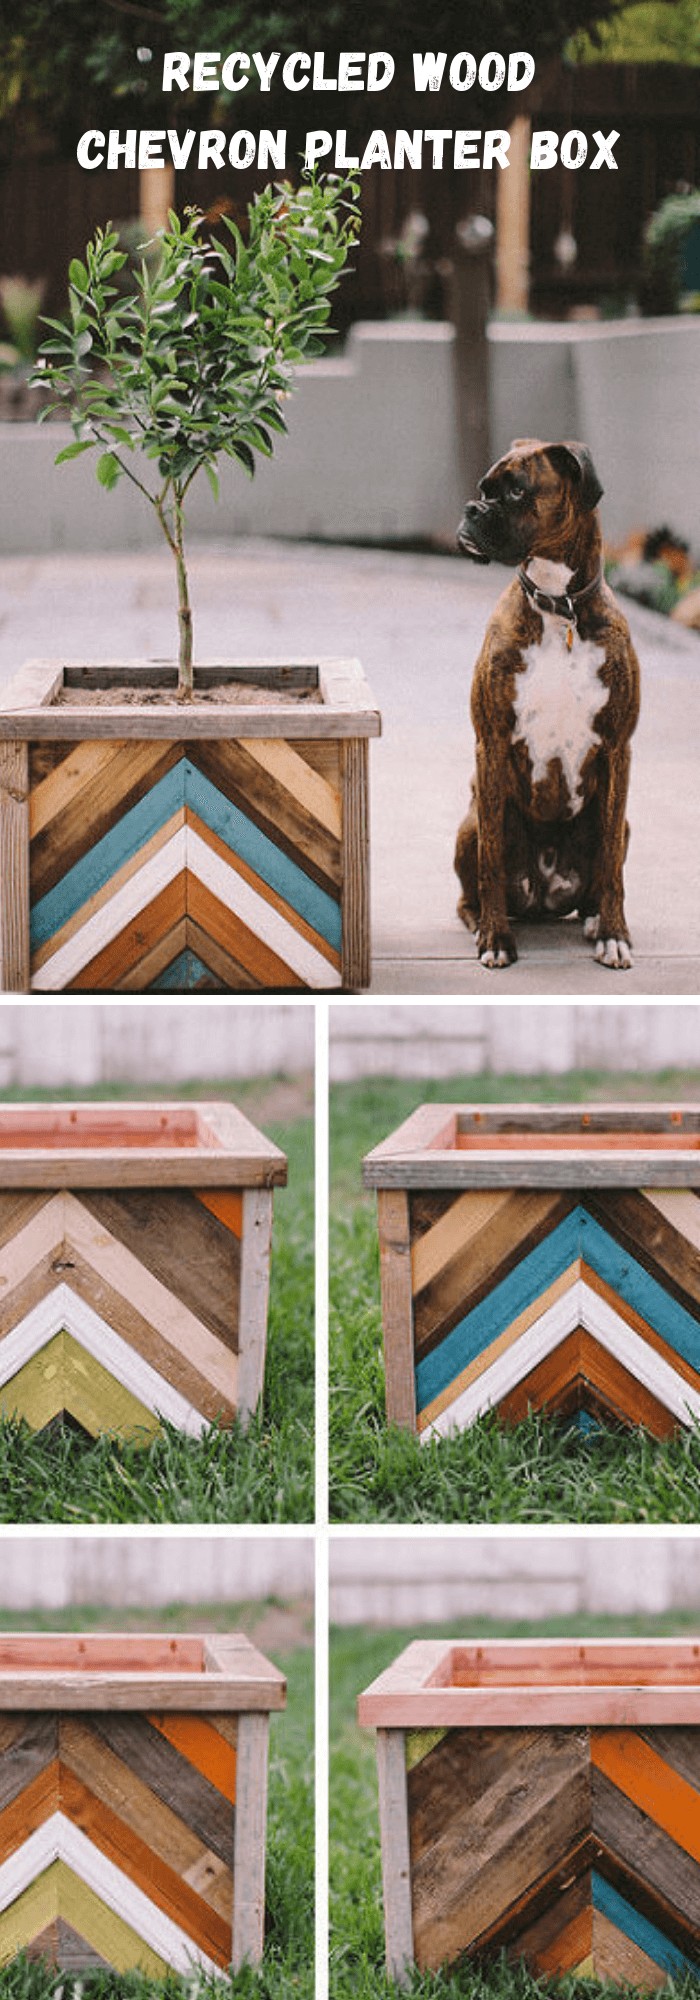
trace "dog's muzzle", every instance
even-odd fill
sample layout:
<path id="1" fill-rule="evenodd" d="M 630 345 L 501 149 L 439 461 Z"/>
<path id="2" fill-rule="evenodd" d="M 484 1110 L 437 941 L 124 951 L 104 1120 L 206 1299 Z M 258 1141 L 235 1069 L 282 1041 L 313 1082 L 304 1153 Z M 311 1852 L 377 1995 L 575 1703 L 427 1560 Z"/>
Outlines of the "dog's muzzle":
<path id="1" fill-rule="evenodd" d="M 493 558 L 490 552 L 484 548 L 482 538 L 483 528 L 489 519 L 490 509 L 487 502 L 474 501 L 467 504 L 457 534 L 457 543 L 463 554 L 484 565 L 490 563 Z"/>

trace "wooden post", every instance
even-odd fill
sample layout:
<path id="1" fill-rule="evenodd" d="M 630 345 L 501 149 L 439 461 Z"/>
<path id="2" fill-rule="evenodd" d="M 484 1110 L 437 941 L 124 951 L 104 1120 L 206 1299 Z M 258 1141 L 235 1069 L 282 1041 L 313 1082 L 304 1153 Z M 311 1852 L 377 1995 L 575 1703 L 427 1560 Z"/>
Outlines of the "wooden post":
<path id="1" fill-rule="evenodd" d="M 487 322 L 491 301 L 493 228 L 486 218 L 472 215 L 459 225 L 455 233 L 451 310 L 455 328 L 455 380 L 462 477 L 466 497 L 472 494 L 490 459 L 488 400 L 488 367 Z"/>
<path id="2" fill-rule="evenodd" d="M 239 1354 L 237 1403 L 239 1419 L 244 1427 L 257 1406 L 263 1386 L 267 1322 L 272 1230 L 272 1191 L 264 1188 L 251 1188 L 244 1191 L 242 1201 L 243 1213 L 239 1297 Z"/>
<path id="3" fill-rule="evenodd" d="M 529 298 L 530 231 L 531 196 L 529 162 L 531 138 L 531 120 L 522 114 L 515 118 L 510 129 L 509 168 L 496 175 L 496 305 L 500 312 L 514 314 L 527 313 Z"/>
<path id="4" fill-rule="evenodd" d="M 24 739 L 0 741 L 0 882 L 2 889 L 0 900 L 0 960 L 3 989 L 9 992 L 28 992 L 30 975 L 29 930 L 29 813 L 28 744 Z"/>
<path id="5" fill-rule="evenodd" d="M 409 1197 L 404 1188 L 383 1189 L 378 1192 L 378 1209 L 387 1419 L 411 1430 L 416 1429 L 416 1402 L 414 1366 Z"/>
<path id="6" fill-rule="evenodd" d="M 175 170 L 171 163 L 161 168 L 142 170 L 139 175 L 139 206 L 140 220 L 150 238 L 159 228 L 168 227 L 168 210 L 175 207 Z"/>
<path id="7" fill-rule="evenodd" d="M 343 811 L 341 865 L 342 887 L 342 983 L 344 988 L 354 990 L 368 987 L 371 975 L 370 951 L 369 856 L 368 744 L 366 738 L 356 737 L 343 743 L 341 752 L 343 773 Z"/>
<path id="8" fill-rule="evenodd" d="M 235 1973 L 247 1962 L 257 1966 L 262 1956 L 264 1933 L 265 1884 L 265 1848 L 268 1760 L 269 1714 L 248 1712 L 240 1715 L 238 1726 L 234 1860 L 234 1892 L 232 1964 Z"/>
<path id="9" fill-rule="evenodd" d="M 378 1728 L 377 1733 L 377 1755 L 387 1974 L 401 1984 L 405 1984 L 414 1957 L 413 1944 L 410 1855 L 409 1847 L 405 1738 L 405 1730 Z"/>

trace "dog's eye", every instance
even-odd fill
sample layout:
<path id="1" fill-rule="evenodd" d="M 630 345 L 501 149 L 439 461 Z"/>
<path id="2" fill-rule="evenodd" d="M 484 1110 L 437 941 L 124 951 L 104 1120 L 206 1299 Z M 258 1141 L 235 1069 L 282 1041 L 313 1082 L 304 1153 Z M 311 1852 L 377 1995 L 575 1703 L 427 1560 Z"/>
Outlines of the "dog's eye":
<path id="1" fill-rule="evenodd" d="M 509 502 L 517 504 L 523 502 L 526 497 L 526 487 L 513 485 L 509 490 L 508 495 Z"/>

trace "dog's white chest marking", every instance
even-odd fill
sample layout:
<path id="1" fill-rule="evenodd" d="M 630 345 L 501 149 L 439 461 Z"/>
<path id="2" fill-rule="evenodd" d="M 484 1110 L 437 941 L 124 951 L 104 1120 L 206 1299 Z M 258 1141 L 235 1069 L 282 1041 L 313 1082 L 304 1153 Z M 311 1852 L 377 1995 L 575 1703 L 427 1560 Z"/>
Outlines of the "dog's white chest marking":
<path id="1" fill-rule="evenodd" d="M 598 676 L 605 659 L 605 648 L 581 637 L 564 619 L 543 612 L 543 638 L 525 649 L 521 656 L 523 669 L 516 674 L 514 701 L 515 722 L 511 741 L 525 743 L 531 762 L 533 786 L 546 779 L 550 761 L 559 759 L 574 814 L 583 803 L 581 775 L 588 752 L 601 742 L 593 724 L 610 696 Z M 567 644 L 573 630 L 573 644 Z"/>

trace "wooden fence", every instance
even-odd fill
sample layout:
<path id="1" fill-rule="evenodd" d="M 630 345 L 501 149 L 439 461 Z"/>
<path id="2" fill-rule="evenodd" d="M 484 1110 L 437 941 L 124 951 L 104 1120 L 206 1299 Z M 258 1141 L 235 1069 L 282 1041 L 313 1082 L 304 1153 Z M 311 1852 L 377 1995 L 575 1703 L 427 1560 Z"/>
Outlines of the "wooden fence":
<path id="1" fill-rule="evenodd" d="M 210 1605 L 263 1600 L 271 1596 L 284 1601 L 312 1598 L 314 1583 L 314 1550 L 310 1538 L 277 1536 L 251 1537 L 241 1532 L 223 1537 L 201 1533 L 191 1536 L 112 1535 L 108 1537 L 32 1535 L 28 1538 L 5 1533 L 0 1556 L 0 1609 L 6 1613 L 40 1609 L 59 1612 L 75 1604 L 157 1610 L 171 1604 Z"/>
<path id="2" fill-rule="evenodd" d="M 669 1068 L 700 1070 L 700 1007 L 692 1000 L 678 1004 L 571 1003 L 511 1005 L 500 1003 L 410 1004 L 364 1005 L 361 1009 L 340 1005 L 331 1005 L 330 1078 L 338 1083 L 367 1075 L 405 1076 L 417 1079 L 484 1074 L 561 1075 L 573 1069 L 648 1073 Z"/>
<path id="3" fill-rule="evenodd" d="M 700 1549 L 697 1538 L 647 1537 L 635 1542 L 629 1537 L 484 1534 L 460 1533 L 452 1536 L 403 1534 L 332 1538 L 330 1553 L 330 1622 L 420 1628 L 453 1621 L 468 1636 L 470 1619 L 489 1618 L 507 1624 L 518 1620 L 573 1619 L 582 1614 L 654 1616 L 677 1609 L 697 1607 L 700 1629 Z"/>
<path id="4" fill-rule="evenodd" d="M 700 138 L 697 113 L 697 69 L 666 65 L 548 66 L 526 104 L 537 101 L 536 124 L 563 133 L 570 128 L 619 130 L 616 174 L 556 169 L 532 175 L 532 310 L 558 316 L 577 303 L 603 299 L 618 307 L 638 280 L 643 224 L 658 202 L 681 181 L 692 184 L 700 179 Z M 7 124 L 0 134 L 0 270 L 47 278 L 46 310 L 54 312 L 64 305 L 68 258 L 79 252 L 97 223 L 132 218 L 138 211 L 138 174 L 134 171 L 84 171 L 73 158 L 61 158 L 46 142 L 29 150 Z M 425 309 L 434 318 L 450 317 L 451 264 L 457 223 L 472 212 L 494 218 L 497 172 L 420 169 L 367 173 L 363 185 L 363 234 L 353 279 L 339 289 L 333 319 L 342 332 L 355 319 L 384 316 L 404 303 L 395 259 L 388 250 L 412 210 L 427 217 Z M 513 114 L 513 99 L 490 98 L 487 112 L 448 90 L 426 98 L 412 96 L 395 122 L 413 126 L 505 125 Z M 200 173 L 188 169 L 177 177 L 177 205 L 229 203 L 236 214 L 265 176 L 227 169 Z M 562 229 L 572 232 L 579 247 L 576 265 L 567 275 L 559 268 L 553 249 Z M 383 121 L 376 106 L 367 123 Z M 117 103 L 113 122 L 121 123 Z"/>

